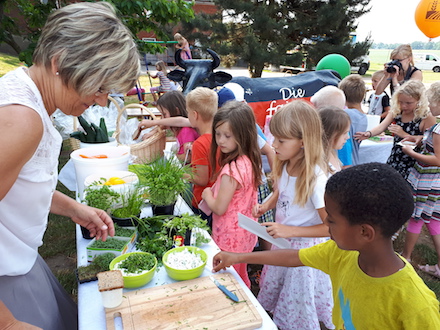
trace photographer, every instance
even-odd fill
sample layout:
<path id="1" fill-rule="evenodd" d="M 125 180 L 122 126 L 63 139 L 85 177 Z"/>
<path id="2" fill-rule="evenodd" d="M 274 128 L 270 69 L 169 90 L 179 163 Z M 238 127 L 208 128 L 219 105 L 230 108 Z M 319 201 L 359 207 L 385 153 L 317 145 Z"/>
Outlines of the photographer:
<path id="1" fill-rule="evenodd" d="M 390 57 L 391 61 L 385 64 L 384 67 L 385 74 L 376 87 L 376 94 L 381 94 L 390 83 L 390 89 L 391 95 L 403 83 L 409 80 L 423 80 L 422 71 L 414 66 L 412 50 L 411 46 L 408 44 L 402 44 L 392 51 Z"/>

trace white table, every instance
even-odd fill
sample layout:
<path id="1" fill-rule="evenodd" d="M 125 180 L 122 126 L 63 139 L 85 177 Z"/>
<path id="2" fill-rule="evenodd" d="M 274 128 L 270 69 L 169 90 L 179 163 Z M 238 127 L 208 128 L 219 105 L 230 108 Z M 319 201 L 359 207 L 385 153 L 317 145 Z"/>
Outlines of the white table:
<path id="1" fill-rule="evenodd" d="M 387 160 L 390 155 L 393 144 L 393 141 L 376 142 L 368 139 L 365 140 L 360 143 L 359 154 L 359 164 L 374 162 L 386 163 Z"/>
<path id="2" fill-rule="evenodd" d="M 98 290 L 97 281 L 78 284 L 78 308 L 79 330 L 106 330 L 105 308 L 102 305 L 101 296 Z M 226 272 L 231 273 L 241 286 L 259 313 L 262 318 L 263 322 L 260 329 L 278 329 L 257 300 L 250 290 L 249 290 L 232 266 Z M 83 239 L 78 224 L 76 232 L 78 266 L 83 266 L 87 265 L 86 247 L 90 240 Z M 169 277 L 162 266 L 158 272 L 156 272 L 152 281 L 145 286 L 137 289 L 143 289 L 177 282 Z M 211 275 L 212 263 L 212 259 L 215 254 L 220 251 L 216 244 L 211 240 L 210 244 L 206 244 L 200 247 L 208 253 L 208 261 L 202 277 Z M 188 205 L 180 197 L 175 208 L 175 214 L 192 213 Z M 152 215 L 150 207 L 145 207 L 141 215 L 147 217 Z M 116 329 L 123 329 L 119 320 L 115 320 Z"/>

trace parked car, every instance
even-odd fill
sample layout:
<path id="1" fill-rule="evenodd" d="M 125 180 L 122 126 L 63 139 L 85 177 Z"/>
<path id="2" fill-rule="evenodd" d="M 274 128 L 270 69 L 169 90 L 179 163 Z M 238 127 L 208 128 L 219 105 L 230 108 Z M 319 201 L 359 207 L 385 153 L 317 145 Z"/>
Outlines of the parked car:
<path id="1" fill-rule="evenodd" d="M 415 66 L 416 67 L 422 70 L 431 70 L 435 72 L 440 72 L 440 59 L 437 55 L 430 53 L 414 53 L 413 57 Z"/>

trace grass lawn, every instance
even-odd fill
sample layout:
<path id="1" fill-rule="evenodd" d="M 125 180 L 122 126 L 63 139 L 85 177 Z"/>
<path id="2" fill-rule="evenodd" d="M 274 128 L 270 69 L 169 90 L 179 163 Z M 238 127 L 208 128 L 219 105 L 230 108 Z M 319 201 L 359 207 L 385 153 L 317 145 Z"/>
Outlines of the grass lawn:
<path id="1" fill-rule="evenodd" d="M 44 245 L 40 247 L 39 252 L 48 263 L 55 274 L 61 283 L 75 300 L 77 296 L 77 285 L 74 273 L 76 265 L 75 225 L 67 218 L 50 214 L 49 218 L 48 227 L 43 239 Z M 413 265 L 422 264 L 435 264 L 437 257 L 430 236 L 424 231 L 417 245 L 413 255 Z M 381 69 L 389 57 L 389 51 L 379 50 L 370 50 L 371 67 L 367 74 L 370 76 L 375 71 Z M 20 62 L 14 57 L 5 55 L 0 53 L 0 76 L 20 65 Z M 440 298 L 440 280 L 426 274 L 418 272 L 428 286 L 435 292 L 438 298 Z M 69 160 L 70 147 L 66 142 L 60 155 L 60 168 Z M 440 73 L 428 73 L 424 72 L 425 82 L 432 82 L 440 79 Z M 140 79 L 140 85 L 148 92 L 151 85 L 148 76 L 142 76 Z M 400 235 L 398 239 L 394 242 L 395 251 L 402 251 L 404 239 L 404 235 Z M 66 189 L 62 184 L 58 184 L 58 189 L 74 198 L 74 194 Z M 138 103 L 137 96 L 125 98 L 127 103 Z M 159 85 L 158 80 L 154 80 L 152 85 Z M 147 99 L 151 100 L 151 95 L 147 95 Z"/>

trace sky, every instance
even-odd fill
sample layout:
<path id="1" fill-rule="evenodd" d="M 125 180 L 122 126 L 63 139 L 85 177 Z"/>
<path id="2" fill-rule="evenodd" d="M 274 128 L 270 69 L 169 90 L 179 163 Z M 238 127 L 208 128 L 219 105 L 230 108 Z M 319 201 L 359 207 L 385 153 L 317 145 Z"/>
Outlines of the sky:
<path id="1" fill-rule="evenodd" d="M 428 42 L 429 38 L 420 31 L 415 22 L 414 16 L 416 8 L 421 0 L 371 0 L 370 5 L 372 8 L 370 12 L 359 18 L 357 31 L 357 41 L 363 41 L 370 31 L 372 36 L 373 42 L 394 43 L 410 43 L 414 41 L 419 41 Z M 435 42 L 440 42 L 440 37 L 431 40 Z"/>

